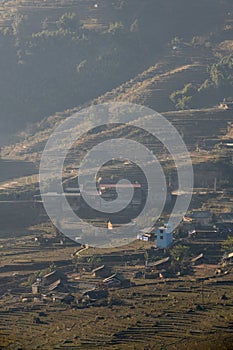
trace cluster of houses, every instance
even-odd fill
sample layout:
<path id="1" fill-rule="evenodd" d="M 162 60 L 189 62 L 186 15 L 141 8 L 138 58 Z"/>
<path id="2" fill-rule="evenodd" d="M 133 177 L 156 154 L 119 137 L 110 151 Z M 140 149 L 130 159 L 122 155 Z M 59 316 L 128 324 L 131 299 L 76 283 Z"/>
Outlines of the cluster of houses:
<path id="1" fill-rule="evenodd" d="M 93 269 L 86 278 L 82 276 L 77 284 L 67 282 L 66 276 L 57 270 L 53 270 L 53 271 L 36 280 L 36 282 L 32 284 L 32 292 L 22 298 L 22 302 L 30 301 L 39 302 L 60 302 L 68 304 L 75 303 L 77 304 L 95 302 L 102 299 L 106 299 L 109 294 L 109 290 L 117 288 L 128 288 L 135 284 L 129 278 L 125 278 L 123 274 L 117 272 L 113 273 L 110 267 L 103 264 Z M 141 268 L 137 267 L 135 272 L 132 278 L 137 279 L 144 279 L 165 278 L 169 277 L 169 269 L 173 260 L 170 255 L 156 261 L 145 262 Z M 202 253 L 189 259 L 192 266 L 202 264 L 205 260 L 204 254 Z M 225 257 L 226 262 L 233 261 L 233 254 L 228 254 L 230 255 Z"/>
<path id="2" fill-rule="evenodd" d="M 32 285 L 31 293 L 21 300 L 25 302 L 31 300 L 35 301 L 50 302 L 79 303 L 85 301 L 93 301 L 108 297 L 108 290 L 112 288 L 123 288 L 132 286 L 132 282 L 121 273 L 113 272 L 112 267 L 112 261 L 118 262 L 115 256 L 109 256 L 105 255 L 105 261 L 102 258 L 102 264 L 87 272 L 79 275 L 75 279 L 76 283 L 68 282 L 66 275 L 55 269 L 51 272 L 36 280 Z M 147 262 L 142 251 L 142 257 L 134 254 L 127 256 L 127 259 L 139 260 L 143 262 L 140 267 L 135 268 L 133 278 L 164 278 L 169 277 L 168 272 L 173 260 L 169 255 L 166 249 L 179 242 L 180 239 L 174 241 L 172 227 L 167 224 L 156 227 L 143 229 L 138 235 L 137 238 L 142 241 L 153 242 L 157 252 L 160 252 L 157 257 L 160 260 Z M 183 222 L 182 229 L 187 230 L 186 240 L 195 239 L 205 236 L 209 239 L 214 239 L 220 235 L 223 237 L 223 233 L 227 236 L 233 232 L 233 213 L 225 213 L 221 214 L 216 218 L 209 210 L 195 210 L 183 217 Z M 205 261 L 204 251 L 195 256 L 190 258 L 189 263 L 193 266 L 201 264 Z M 224 256 L 223 265 L 233 261 L 233 253 Z M 56 242 L 59 242 L 60 237 L 56 237 Z M 121 256 L 120 264 L 123 261 Z"/>
<path id="3" fill-rule="evenodd" d="M 39 235 L 34 238 L 34 242 L 38 244 L 39 245 L 48 245 L 57 244 L 64 245 L 65 241 L 65 237 L 46 237 L 42 235 Z"/>
<path id="4" fill-rule="evenodd" d="M 233 212 L 219 214 L 214 220 L 211 211 L 194 211 L 189 215 L 185 216 L 183 222 L 187 224 L 187 227 L 192 227 L 192 229 L 188 231 L 188 236 L 192 238 L 199 236 L 208 236 L 213 239 L 217 237 L 223 237 L 228 235 L 233 232 Z"/>
<path id="5" fill-rule="evenodd" d="M 137 235 L 137 239 L 143 241 L 156 241 L 156 244 L 157 248 L 163 249 L 167 248 L 172 245 L 173 241 L 173 231 L 171 226 L 167 224 L 163 224 L 165 225 L 159 227 L 158 229 L 152 228 L 148 228 L 141 230 L 141 232 Z"/>
<path id="6" fill-rule="evenodd" d="M 138 240 L 149 242 L 155 242 L 155 246 L 160 249 L 165 249 L 170 247 L 173 243 L 173 232 L 172 227 L 167 224 L 165 224 L 157 228 L 153 227 L 154 228 L 148 228 L 141 230 L 137 237 Z M 200 211 L 198 210 L 186 215 L 183 219 L 183 224 L 191 224 L 197 228 L 211 225 L 212 221 L 212 213 L 206 210 Z"/>
<path id="7" fill-rule="evenodd" d="M 185 215 L 183 219 L 183 230 L 187 230 L 187 236 L 191 237 L 195 237 L 199 233 L 204 232 L 214 237 L 216 234 L 229 233 L 233 232 L 233 213 L 225 213 L 219 214 L 215 221 L 213 219 L 213 214 L 208 210 L 195 210 L 190 213 Z M 142 241 L 149 242 L 155 242 L 155 246 L 160 249 L 163 249 L 167 248 L 173 244 L 173 231 L 171 226 L 165 224 L 157 228 L 146 228 L 140 231 L 141 232 L 137 235 L 137 239 Z"/>
<path id="8" fill-rule="evenodd" d="M 21 298 L 22 302 L 28 302 L 32 301 L 37 302 L 60 302 L 68 304 L 75 303 L 77 304 L 85 302 L 93 302 L 100 299 L 106 298 L 108 295 L 108 290 L 112 288 L 121 288 L 130 287 L 130 280 L 125 278 L 121 273 L 112 273 L 112 269 L 104 265 L 101 265 L 91 271 L 87 280 L 83 279 L 76 284 L 68 282 L 66 275 L 55 269 L 42 277 L 37 279 L 31 286 L 31 292 Z"/>

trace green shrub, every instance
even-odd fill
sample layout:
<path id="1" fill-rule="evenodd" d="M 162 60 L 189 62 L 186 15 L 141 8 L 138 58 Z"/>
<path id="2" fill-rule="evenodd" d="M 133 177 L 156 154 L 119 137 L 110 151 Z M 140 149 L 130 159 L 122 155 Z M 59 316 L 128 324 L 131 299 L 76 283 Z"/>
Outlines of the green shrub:
<path id="1" fill-rule="evenodd" d="M 175 105 L 177 109 L 186 109 L 191 107 L 191 103 L 193 95 L 195 94 L 197 90 L 195 86 L 192 85 L 194 84 L 189 83 L 184 86 L 182 90 L 179 90 L 174 92 L 170 95 L 170 99 Z"/>

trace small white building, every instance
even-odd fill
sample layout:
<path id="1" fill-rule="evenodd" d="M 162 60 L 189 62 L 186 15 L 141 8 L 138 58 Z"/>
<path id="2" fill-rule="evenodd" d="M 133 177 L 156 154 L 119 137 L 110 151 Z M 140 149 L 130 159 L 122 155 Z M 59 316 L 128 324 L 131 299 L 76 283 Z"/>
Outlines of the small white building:
<path id="1" fill-rule="evenodd" d="M 232 110 L 233 108 L 233 102 L 231 101 L 222 100 L 224 101 L 220 102 L 219 107 L 220 108 L 226 110 Z"/>

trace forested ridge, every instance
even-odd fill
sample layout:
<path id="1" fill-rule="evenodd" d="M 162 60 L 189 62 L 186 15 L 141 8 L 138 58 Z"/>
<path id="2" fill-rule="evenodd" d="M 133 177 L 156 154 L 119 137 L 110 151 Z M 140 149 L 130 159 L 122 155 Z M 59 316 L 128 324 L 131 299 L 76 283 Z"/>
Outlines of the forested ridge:
<path id="1" fill-rule="evenodd" d="M 164 54 L 168 55 L 168 49 L 176 42 L 176 38 L 181 38 L 186 42 L 191 42 L 195 38 L 211 34 L 214 38 L 231 12 L 231 1 L 204 0 L 192 1 L 176 0 L 140 0 L 90 1 L 78 0 L 34 2 L 22 1 L 3 2 L 1 9 L 5 13 L 1 21 L 0 36 L 0 108 L 1 132 L 10 133 L 22 130 L 29 124 L 39 121 L 56 112 L 84 104 L 127 81 L 163 58 Z M 174 100 L 174 105 L 183 107 L 175 95 Z"/>

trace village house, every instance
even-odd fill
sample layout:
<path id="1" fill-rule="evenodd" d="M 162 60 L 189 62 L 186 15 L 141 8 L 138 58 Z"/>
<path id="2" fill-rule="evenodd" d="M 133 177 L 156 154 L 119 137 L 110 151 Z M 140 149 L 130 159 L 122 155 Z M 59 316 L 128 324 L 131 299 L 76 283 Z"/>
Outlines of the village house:
<path id="1" fill-rule="evenodd" d="M 168 277 L 168 273 L 166 269 L 160 269 L 162 270 L 149 271 L 145 272 L 144 277 L 146 279 L 155 279 L 164 278 Z"/>
<path id="2" fill-rule="evenodd" d="M 153 271 L 160 270 L 168 268 L 168 267 L 170 264 L 170 259 L 171 261 L 170 257 L 165 257 L 167 258 L 164 258 L 155 262 L 153 262 L 147 265 L 147 270 Z"/>
<path id="3" fill-rule="evenodd" d="M 98 267 L 94 269 L 93 269 L 91 273 L 93 277 L 97 277 L 104 278 L 108 277 L 111 273 L 111 269 L 108 267 L 104 265 L 102 265 Z"/>
<path id="4" fill-rule="evenodd" d="M 202 253 L 197 256 L 191 259 L 191 261 L 192 265 L 196 266 L 202 264 L 204 261 L 204 254 Z"/>
<path id="5" fill-rule="evenodd" d="M 233 263 L 233 252 L 232 252 L 230 253 L 229 253 L 223 256 L 223 257 L 222 261 L 223 265 L 228 265 Z"/>
<path id="6" fill-rule="evenodd" d="M 232 140 L 227 140 L 229 141 L 222 142 L 220 143 L 220 147 L 223 148 L 232 150 L 233 148 L 233 144 Z"/>
<path id="7" fill-rule="evenodd" d="M 167 248 L 172 245 L 173 241 L 173 231 L 171 226 L 168 226 L 168 224 L 164 224 L 164 226 L 159 227 L 157 230 L 157 248 L 163 249 Z"/>
<path id="8" fill-rule="evenodd" d="M 163 278 L 167 276 L 167 271 L 169 267 L 171 262 L 171 258 L 169 257 L 165 257 L 167 258 L 164 258 L 155 262 L 151 262 L 151 263 L 147 265 L 144 277 L 147 279 Z"/>
<path id="9" fill-rule="evenodd" d="M 155 239 L 155 229 L 150 227 L 148 228 L 142 229 L 138 235 L 137 234 L 137 239 L 143 241 L 148 241 L 146 242 L 154 241 Z"/>
<path id="10" fill-rule="evenodd" d="M 75 297 L 72 294 L 68 293 L 56 293 L 51 296 L 53 302 L 61 302 L 66 304 L 70 304 L 74 302 L 75 301 Z"/>
<path id="11" fill-rule="evenodd" d="M 62 279 L 65 279 L 65 277 L 66 276 L 61 276 L 61 273 L 56 270 L 53 270 L 53 271 L 47 274 L 42 277 L 42 284 L 45 286 L 51 285 L 53 283 L 61 279 L 61 278 L 62 277 Z"/>
<path id="12" fill-rule="evenodd" d="M 195 238 L 201 239 L 205 238 L 204 239 L 208 238 L 208 239 L 212 240 L 221 236 L 221 234 L 218 229 L 194 229 L 196 230 L 189 231 L 189 238 L 192 239 L 197 239 Z"/>
<path id="13" fill-rule="evenodd" d="M 42 286 L 43 292 L 48 293 L 55 292 L 53 291 L 66 293 L 70 291 L 69 290 L 66 283 L 66 276 L 64 275 L 60 272 L 56 270 L 53 271 L 47 274 L 42 277 Z"/>
<path id="14" fill-rule="evenodd" d="M 87 298 L 91 301 L 95 301 L 101 299 L 107 298 L 108 296 L 108 290 L 100 289 L 101 290 L 97 289 L 92 289 L 94 290 L 86 291 L 87 292 L 83 293 L 82 298 Z"/>
<path id="15" fill-rule="evenodd" d="M 224 223 L 233 223 L 233 213 L 223 213 L 219 215 L 219 222 Z"/>
<path id="16" fill-rule="evenodd" d="M 50 292 L 57 290 L 55 291 L 61 291 L 63 292 L 68 291 L 66 286 L 62 283 L 61 279 L 59 279 L 57 280 L 51 284 L 46 287 L 46 289 L 49 293 Z"/>
<path id="17" fill-rule="evenodd" d="M 124 276 L 123 276 L 118 273 L 116 273 L 104 279 L 103 282 L 104 285 L 109 288 L 118 287 L 129 287 L 130 285 L 130 281 L 129 279 L 125 279 Z"/>
<path id="18" fill-rule="evenodd" d="M 34 237 L 34 242 L 40 245 L 50 245 L 57 244 L 64 245 L 67 240 L 64 236 L 60 235 L 58 235 L 54 237 L 48 237 L 41 235 Z"/>
<path id="19" fill-rule="evenodd" d="M 53 271 L 45 275 L 34 283 L 32 285 L 32 291 L 31 293 L 33 297 L 34 295 L 34 302 L 37 301 L 50 301 L 56 299 L 62 301 L 66 302 L 65 297 L 70 294 L 70 293 L 69 289 L 66 283 L 66 277 L 64 276 L 56 270 Z"/>
<path id="20" fill-rule="evenodd" d="M 219 107 L 225 110 L 229 110 L 233 109 L 233 102 L 231 101 L 222 100 L 224 101 L 220 102 Z"/>
<path id="21" fill-rule="evenodd" d="M 39 282 L 34 282 L 36 283 L 32 284 L 32 293 L 33 295 L 37 295 L 41 293 L 42 289 L 41 283 Z"/>

